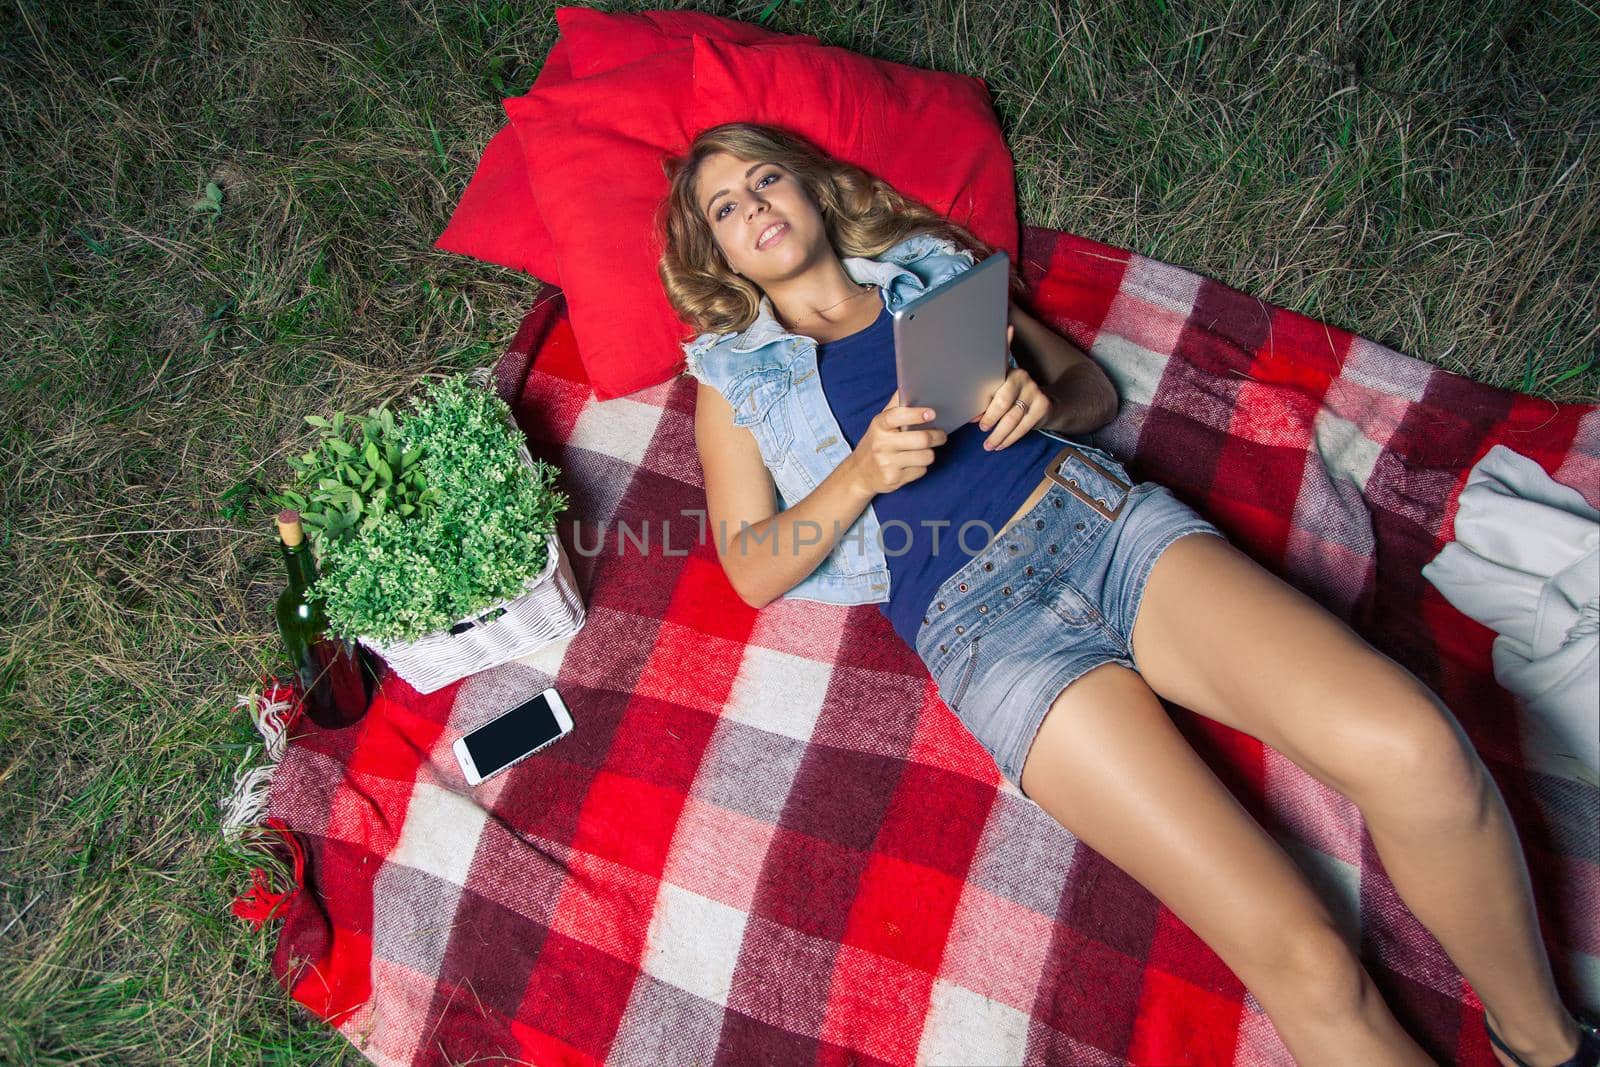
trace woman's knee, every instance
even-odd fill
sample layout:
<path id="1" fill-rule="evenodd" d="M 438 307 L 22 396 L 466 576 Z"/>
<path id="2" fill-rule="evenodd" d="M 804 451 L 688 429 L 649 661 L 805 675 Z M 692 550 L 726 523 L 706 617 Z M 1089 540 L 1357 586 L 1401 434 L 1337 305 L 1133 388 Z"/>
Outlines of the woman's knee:
<path id="1" fill-rule="evenodd" d="M 1371 982 L 1347 936 L 1330 919 L 1309 919 L 1289 927 L 1280 927 L 1262 941 L 1256 954 L 1232 966 L 1240 979 L 1271 1014 L 1280 1018 L 1286 1013 L 1311 1013 L 1323 1018 L 1341 1018 L 1358 1012 Z"/>
<path id="2" fill-rule="evenodd" d="M 1343 697 L 1346 707 L 1333 718 L 1346 724 L 1339 739 L 1329 738 L 1329 749 L 1308 770 L 1353 801 L 1368 818 L 1405 818 L 1422 829 L 1441 829 L 1480 817 L 1488 794 L 1488 773 L 1466 733 L 1437 695 L 1396 663 L 1388 684 L 1378 688 L 1353 689 Z"/>
<path id="3" fill-rule="evenodd" d="M 1293 991 L 1295 1000 L 1343 1011 L 1361 994 L 1363 972 L 1326 907 L 1291 860 L 1237 802 L 1177 730 L 1155 696 L 1134 671 L 1110 663 L 1083 676 L 1054 701 L 1024 769 L 1024 788 L 1050 815 L 1148 889 L 1215 950 L 1253 990 L 1273 986 Z"/>

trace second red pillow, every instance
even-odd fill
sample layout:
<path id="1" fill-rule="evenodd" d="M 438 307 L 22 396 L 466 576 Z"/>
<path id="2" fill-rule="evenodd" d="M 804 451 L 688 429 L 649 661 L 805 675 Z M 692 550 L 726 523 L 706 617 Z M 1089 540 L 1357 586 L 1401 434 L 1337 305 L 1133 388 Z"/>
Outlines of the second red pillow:
<path id="1" fill-rule="evenodd" d="M 983 81 L 971 76 L 924 70 L 829 46 L 800 47 L 740 46 L 695 36 L 695 105 L 691 126 L 696 130 L 731 121 L 752 121 L 779 126 L 801 134 L 839 158 L 856 165 L 955 222 L 1017 260 L 1019 235 L 1012 160 Z"/>

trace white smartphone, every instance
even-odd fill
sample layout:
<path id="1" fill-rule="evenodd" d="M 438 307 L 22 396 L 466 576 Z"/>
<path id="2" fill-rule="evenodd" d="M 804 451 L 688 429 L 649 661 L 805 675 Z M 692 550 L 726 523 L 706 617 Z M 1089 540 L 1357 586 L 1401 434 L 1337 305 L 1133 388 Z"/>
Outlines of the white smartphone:
<path id="1" fill-rule="evenodd" d="M 572 715 L 553 686 L 454 741 L 453 749 L 468 784 L 476 786 L 486 779 L 518 763 L 569 733 L 573 727 Z"/>

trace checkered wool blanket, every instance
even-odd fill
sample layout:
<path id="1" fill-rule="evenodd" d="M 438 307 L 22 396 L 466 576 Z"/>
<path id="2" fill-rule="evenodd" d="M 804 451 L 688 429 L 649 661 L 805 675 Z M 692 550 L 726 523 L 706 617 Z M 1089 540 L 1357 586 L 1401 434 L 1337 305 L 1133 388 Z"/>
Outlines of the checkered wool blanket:
<path id="1" fill-rule="evenodd" d="M 1213 952 L 1155 898 L 1006 784 L 874 605 L 845 608 L 782 599 L 757 613 L 736 597 L 694 515 L 706 506 L 692 426 L 695 384 L 688 376 L 603 404 L 591 399 L 557 289 L 531 311 L 496 373 L 536 456 L 558 465 L 571 505 L 562 531 L 589 608 L 582 630 L 533 656 L 422 697 L 394 675 L 359 728 L 331 734 L 304 726 L 275 769 L 268 811 L 304 850 L 303 885 L 284 902 L 274 969 L 294 996 L 378 1064 L 521 1062 L 541 1064 L 1276 1064 L 1290 1059 L 1260 1007 Z M 1528 769 L 1508 696 L 1492 682 L 1490 632 L 1454 610 L 1418 573 L 1450 537 L 1456 497 L 1472 464 L 1497 442 L 1526 454 L 1600 505 L 1600 413 L 1485 387 L 1179 268 L 1055 230 L 1025 228 L 1022 259 L 1035 313 L 1094 355 L 1119 385 L 1121 414 L 1092 440 L 1209 515 L 1241 548 L 1315 597 L 1435 689 L 1455 711 L 1505 792 L 1525 845 L 1559 983 L 1573 1004 L 1600 1002 L 1600 891 L 1594 789 Z M 1328 899 L 1402 1023 L 1442 1062 L 1491 1065 L 1478 999 L 1393 891 L 1353 805 L 1253 738 L 1174 707 L 1178 726 Z M 561 690 L 578 724 L 570 736 L 477 790 L 465 787 L 449 747 L 456 737 L 550 683 Z M 647 548 L 618 531 L 652 531 Z"/>

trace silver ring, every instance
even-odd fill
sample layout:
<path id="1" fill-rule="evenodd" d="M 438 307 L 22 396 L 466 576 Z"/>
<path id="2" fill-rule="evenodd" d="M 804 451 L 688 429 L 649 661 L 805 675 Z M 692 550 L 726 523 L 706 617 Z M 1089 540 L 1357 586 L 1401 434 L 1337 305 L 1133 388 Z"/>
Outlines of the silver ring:
<path id="1" fill-rule="evenodd" d="M 1025 414 L 1028 410 L 1028 405 L 1019 398 L 1014 402 L 1014 406 L 1020 407 Z"/>

